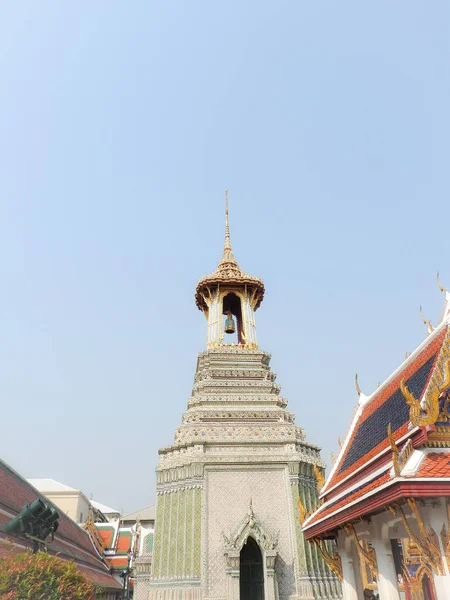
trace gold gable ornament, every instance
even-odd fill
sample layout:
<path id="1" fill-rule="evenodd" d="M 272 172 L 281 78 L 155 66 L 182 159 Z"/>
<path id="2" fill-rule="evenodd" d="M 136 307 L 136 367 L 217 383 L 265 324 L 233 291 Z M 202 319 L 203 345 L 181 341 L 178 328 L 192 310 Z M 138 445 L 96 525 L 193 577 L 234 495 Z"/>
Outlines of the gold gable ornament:
<path id="1" fill-rule="evenodd" d="M 437 364 L 427 392 L 425 401 L 423 405 L 421 403 L 408 388 L 403 378 L 400 384 L 400 388 L 405 399 L 410 408 L 410 421 L 413 426 L 422 426 L 433 425 L 440 420 L 440 395 L 450 387 L 450 358 L 447 358 L 443 363 Z M 442 350 L 442 352 L 446 351 L 447 356 L 450 350 L 450 340 L 447 338 Z M 444 414 L 442 418 L 448 418 Z M 448 401 L 445 405 L 448 406 Z"/>

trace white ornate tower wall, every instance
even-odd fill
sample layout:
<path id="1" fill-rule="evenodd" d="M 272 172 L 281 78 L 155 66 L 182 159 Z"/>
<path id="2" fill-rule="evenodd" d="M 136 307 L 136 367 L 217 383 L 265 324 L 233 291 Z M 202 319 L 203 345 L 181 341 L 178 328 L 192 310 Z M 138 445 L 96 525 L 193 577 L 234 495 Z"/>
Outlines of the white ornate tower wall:
<path id="1" fill-rule="evenodd" d="M 296 425 L 269 365 L 271 356 L 257 347 L 255 313 L 264 296 L 264 284 L 259 278 L 243 273 L 231 250 L 227 210 L 224 253 L 216 271 L 200 280 L 196 290 L 196 304 L 207 318 L 207 350 L 199 354 L 192 394 L 171 446 L 161 449 L 157 469 L 157 508 L 152 573 L 136 573 L 136 600 L 248 600 L 240 597 L 241 581 L 240 563 L 241 551 L 250 536 L 255 540 L 262 556 L 263 594 L 250 600 L 328 600 L 341 598 L 340 586 L 314 548 L 306 547 L 300 525 L 299 504 L 309 511 L 319 502 L 314 468 L 323 469 L 318 447 L 307 442 L 303 429 Z M 230 292 L 241 301 L 237 310 L 239 343 L 226 345 L 223 323 L 224 300 Z"/>

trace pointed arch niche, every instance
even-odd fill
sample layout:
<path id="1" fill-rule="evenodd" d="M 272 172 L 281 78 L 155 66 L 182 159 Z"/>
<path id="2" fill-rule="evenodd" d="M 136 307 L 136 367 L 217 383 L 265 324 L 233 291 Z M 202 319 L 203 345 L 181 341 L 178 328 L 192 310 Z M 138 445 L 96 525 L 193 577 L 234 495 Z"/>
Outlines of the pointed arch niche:
<path id="1" fill-rule="evenodd" d="M 228 600 L 268 600 L 273 600 L 277 597 L 276 590 L 275 564 L 278 553 L 277 547 L 278 543 L 277 539 L 271 535 L 256 516 L 253 510 L 252 501 L 247 513 L 229 537 L 224 534 L 226 564 L 228 584 Z M 245 564 L 253 556 L 256 560 L 259 551 L 262 560 L 262 593 L 256 590 L 247 597 L 241 597 L 241 565 Z M 260 589 L 261 583 L 256 580 L 252 583 Z M 243 547 L 248 544 L 247 548 Z"/>
<path id="2" fill-rule="evenodd" d="M 236 321 L 237 344 L 245 344 L 246 337 L 244 329 L 245 329 L 243 318 L 242 301 L 241 295 L 236 293 L 233 291 L 228 291 L 224 293 L 222 300 L 222 305 L 223 323 L 228 315 L 232 315 Z M 222 323 L 222 331 L 225 329 Z"/>

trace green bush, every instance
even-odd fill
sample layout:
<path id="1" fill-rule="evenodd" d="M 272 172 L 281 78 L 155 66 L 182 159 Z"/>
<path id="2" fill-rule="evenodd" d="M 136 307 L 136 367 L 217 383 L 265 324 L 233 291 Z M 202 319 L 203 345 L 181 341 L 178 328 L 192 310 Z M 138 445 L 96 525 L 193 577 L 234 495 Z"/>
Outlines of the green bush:
<path id="1" fill-rule="evenodd" d="M 96 596 L 94 587 L 84 574 L 79 570 L 73 561 L 64 561 L 55 556 L 39 552 L 34 555 L 30 550 L 20 554 L 10 555 L 0 559 L 0 600 L 91 600 Z"/>

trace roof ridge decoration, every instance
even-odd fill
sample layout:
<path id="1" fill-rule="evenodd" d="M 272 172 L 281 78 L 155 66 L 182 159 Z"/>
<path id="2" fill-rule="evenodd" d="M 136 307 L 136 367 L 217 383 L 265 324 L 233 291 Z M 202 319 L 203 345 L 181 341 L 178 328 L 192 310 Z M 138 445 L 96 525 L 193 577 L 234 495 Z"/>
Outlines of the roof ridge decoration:
<path id="1" fill-rule="evenodd" d="M 345 476 L 340 475 L 339 471 L 343 464 L 347 455 L 350 451 L 360 426 L 365 422 L 367 418 L 371 418 L 385 402 L 393 398 L 396 388 L 398 392 L 400 403 L 405 402 L 403 395 L 400 388 L 401 377 L 414 377 L 421 369 L 425 369 L 427 364 L 431 359 L 431 351 L 435 357 L 435 361 L 428 376 L 430 382 L 433 377 L 435 366 L 441 364 L 443 353 L 441 352 L 445 340 L 450 337 L 450 333 L 446 321 L 438 326 L 417 348 L 407 360 L 403 362 L 363 404 L 357 403 L 355 412 L 338 457 L 329 474 L 321 493 L 322 498 L 347 480 L 353 478 L 354 472 L 346 472 Z M 412 434 L 412 429 L 407 430 L 406 426 L 410 421 L 410 412 L 406 403 L 404 409 L 406 420 L 401 432 L 393 421 L 392 427 L 397 443 L 400 436 Z M 426 390 L 431 388 L 428 383 L 422 390 L 416 388 L 415 393 L 421 398 L 426 397 Z M 389 441 L 387 435 L 387 421 L 384 430 L 386 442 L 385 449 L 390 448 Z M 369 462 L 379 453 L 375 453 Z M 450 347 L 447 355 L 450 356 Z M 356 470 L 360 470 L 361 464 Z M 409 380 L 407 384 L 411 387 Z"/>
<path id="2" fill-rule="evenodd" d="M 434 331 L 434 327 L 432 326 L 431 321 L 426 319 L 423 314 L 422 307 L 421 305 L 420 307 L 420 314 L 422 322 L 427 326 L 428 335 L 432 333 Z"/>
<path id="3" fill-rule="evenodd" d="M 439 288 L 441 292 L 444 292 L 445 297 L 444 304 L 443 308 L 441 312 L 440 321 L 441 322 L 445 321 L 450 314 L 450 293 L 441 283 L 439 277 L 439 270 L 437 273 L 437 283 Z"/>
<path id="4" fill-rule="evenodd" d="M 450 333 L 448 329 L 442 346 L 440 354 L 429 384 L 428 388 L 425 392 L 422 402 L 409 390 L 405 382 L 405 376 L 400 383 L 400 387 L 403 395 L 410 409 L 410 421 L 413 426 L 422 426 L 433 425 L 438 422 L 446 422 L 450 421 L 448 390 L 450 387 Z M 441 403 L 441 395 L 446 392 L 446 396 Z"/>

